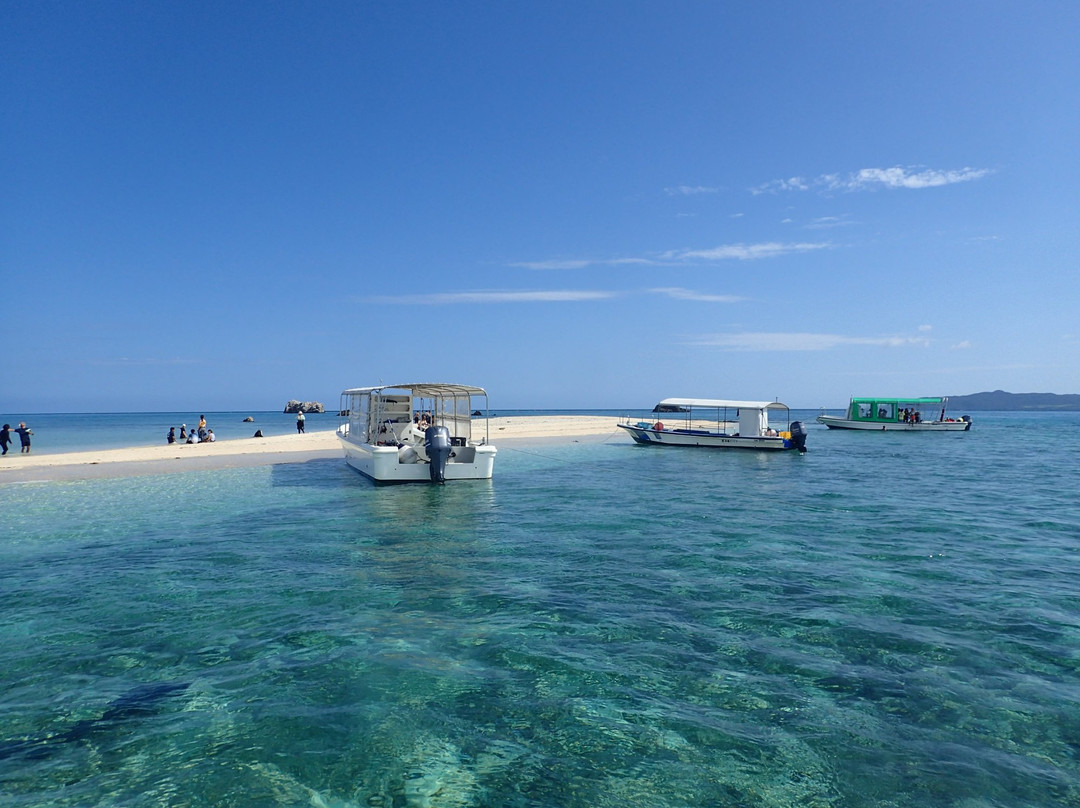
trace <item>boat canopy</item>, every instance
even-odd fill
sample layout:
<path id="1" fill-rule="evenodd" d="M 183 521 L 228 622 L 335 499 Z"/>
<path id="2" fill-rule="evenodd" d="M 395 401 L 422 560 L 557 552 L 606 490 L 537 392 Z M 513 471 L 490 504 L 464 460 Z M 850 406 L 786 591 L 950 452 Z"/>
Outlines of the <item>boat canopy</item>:
<path id="1" fill-rule="evenodd" d="M 947 401 L 947 397 L 900 397 L 891 396 L 887 397 L 854 397 L 850 400 L 854 403 L 893 402 L 907 404 L 942 404 Z"/>
<path id="2" fill-rule="evenodd" d="M 421 397 L 436 397 L 470 395 L 479 395 L 488 396 L 483 388 L 457 384 L 441 383 L 406 383 L 404 384 L 388 384 L 370 387 L 354 388 L 344 390 L 341 395 L 344 396 L 363 395 L 384 390 L 410 390 L 412 394 Z"/>
<path id="3" fill-rule="evenodd" d="M 776 401 L 750 401 L 683 398 L 670 398 L 662 400 L 657 406 L 716 408 L 729 408 L 763 410 L 789 410 L 788 406 Z"/>

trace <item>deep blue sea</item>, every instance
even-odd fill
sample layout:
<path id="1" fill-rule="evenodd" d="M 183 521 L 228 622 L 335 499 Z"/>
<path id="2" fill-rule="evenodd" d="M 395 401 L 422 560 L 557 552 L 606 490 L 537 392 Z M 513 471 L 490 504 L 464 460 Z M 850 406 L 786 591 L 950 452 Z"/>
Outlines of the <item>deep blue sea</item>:
<path id="1" fill-rule="evenodd" d="M 972 432 L 943 434 L 829 432 L 812 422 L 806 455 L 641 447 L 620 434 L 564 445 L 500 449 L 493 481 L 376 488 L 340 461 L 76 482 L 0 484 L 0 805 L 9 806 L 309 806 L 780 807 L 1001 808 L 1080 805 L 1080 414 L 973 413 Z M 129 446 L 145 423 L 117 416 L 67 416 L 68 426 L 92 443 L 90 420 L 107 418 Z M 53 426 L 26 418 L 44 445 Z M 146 443 L 162 439 L 169 422 L 152 423 Z"/>

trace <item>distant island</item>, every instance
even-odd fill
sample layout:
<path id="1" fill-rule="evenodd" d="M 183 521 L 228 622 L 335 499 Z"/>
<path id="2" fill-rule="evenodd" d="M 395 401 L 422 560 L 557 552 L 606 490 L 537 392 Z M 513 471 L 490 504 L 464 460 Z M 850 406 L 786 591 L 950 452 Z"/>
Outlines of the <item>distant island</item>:
<path id="1" fill-rule="evenodd" d="M 1012 393 L 999 390 L 991 392 L 983 392 L 970 395 L 950 396 L 948 403 L 949 410 L 953 413 L 964 411 L 1080 411 L 1080 395 L 1074 394 L 1063 395 L 1050 393 Z"/>

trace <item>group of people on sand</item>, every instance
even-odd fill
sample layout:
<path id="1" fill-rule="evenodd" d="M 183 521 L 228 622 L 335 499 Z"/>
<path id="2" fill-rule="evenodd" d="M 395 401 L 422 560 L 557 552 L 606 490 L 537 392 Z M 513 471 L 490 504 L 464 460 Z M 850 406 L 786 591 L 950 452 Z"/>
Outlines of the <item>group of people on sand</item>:
<path id="1" fill-rule="evenodd" d="M 190 429 L 189 431 L 185 424 L 181 424 L 179 436 L 177 436 L 175 427 L 170 427 L 167 437 L 167 444 L 173 444 L 177 442 L 191 444 L 209 442 L 214 442 L 216 439 L 212 429 L 208 428 L 204 415 L 200 415 L 200 420 L 198 426 Z"/>
<path id="2" fill-rule="evenodd" d="M 18 428 L 12 429 L 9 424 L 5 423 L 0 431 L 0 447 L 2 451 L 0 454 L 5 455 L 8 453 L 9 447 L 14 442 L 10 434 L 13 432 L 19 435 L 21 446 L 21 453 L 29 453 L 31 449 L 31 442 L 30 437 L 34 433 L 27 427 L 25 422 L 20 422 Z"/>

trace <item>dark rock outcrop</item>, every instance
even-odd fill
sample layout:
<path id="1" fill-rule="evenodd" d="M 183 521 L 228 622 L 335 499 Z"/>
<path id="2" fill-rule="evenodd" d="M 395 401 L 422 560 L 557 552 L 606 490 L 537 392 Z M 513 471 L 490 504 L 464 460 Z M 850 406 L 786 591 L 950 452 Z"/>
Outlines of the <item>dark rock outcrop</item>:
<path id="1" fill-rule="evenodd" d="M 290 400 L 286 405 L 283 411 L 285 413 L 324 413 L 325 410 L 322 404 L 318 402 L 303 402 L 295 400 Z"/>

